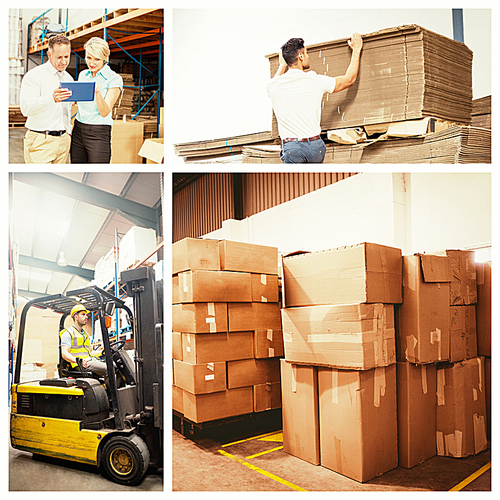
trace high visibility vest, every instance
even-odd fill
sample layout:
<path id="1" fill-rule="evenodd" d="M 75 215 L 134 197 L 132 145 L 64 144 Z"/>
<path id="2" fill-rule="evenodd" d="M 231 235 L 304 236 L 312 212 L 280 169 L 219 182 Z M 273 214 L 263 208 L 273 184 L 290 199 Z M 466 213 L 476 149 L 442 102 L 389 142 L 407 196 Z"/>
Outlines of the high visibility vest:
<path id="1" fill-rule="evenodd" d="M 61 331 L 59 335 L 61 337 L 63 333 L 67 331 L 71 335 L 72 341 L 69 351 L 74 357 L 78 357 L 84 359 L 92 357 L 91 354 L 91 350 L 90 339 L 85 331 L 79 332 L 76 327 L 73 325 L 68 328 Z M 74 368 L 78 366 L 75 362 L 70 364 Z"/>

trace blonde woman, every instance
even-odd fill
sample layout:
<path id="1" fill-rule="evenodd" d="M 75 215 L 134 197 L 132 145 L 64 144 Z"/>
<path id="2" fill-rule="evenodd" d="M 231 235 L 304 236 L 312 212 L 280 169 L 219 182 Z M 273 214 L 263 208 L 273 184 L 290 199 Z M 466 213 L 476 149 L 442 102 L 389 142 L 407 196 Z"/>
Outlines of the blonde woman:
<path id="1" fill-rule="evenodd" d="M 76 117 L 72 134 L 71 151 L 71 163 L 110 163 L 111 153 L 111 129 L 113 121 L 111 111 L 123 88 L 123 79 L 108 66 L 110 50 L 105 40 L 94 36 L 88 40 L 84 46 L 85 52 L 85 58 L 88 68 L 80 73 L 77 81 L 95 81 L 95 99 L 92 101 L 78 102 L 78 113 Z"/>

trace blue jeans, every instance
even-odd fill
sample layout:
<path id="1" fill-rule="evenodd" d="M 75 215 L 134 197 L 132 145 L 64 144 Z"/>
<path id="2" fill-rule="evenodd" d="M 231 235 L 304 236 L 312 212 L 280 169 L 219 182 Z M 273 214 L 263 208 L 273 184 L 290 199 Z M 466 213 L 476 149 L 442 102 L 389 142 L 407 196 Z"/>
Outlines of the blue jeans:
<path id="1" fill-rule="evenodd" d="M 312 141 L 299 142 L 298 140 L 295 140 L 284 143 L 281 150 L 280 157 L 283 163 L 323 163 L 326 151 L 326 146 L 322 138 Z"/>

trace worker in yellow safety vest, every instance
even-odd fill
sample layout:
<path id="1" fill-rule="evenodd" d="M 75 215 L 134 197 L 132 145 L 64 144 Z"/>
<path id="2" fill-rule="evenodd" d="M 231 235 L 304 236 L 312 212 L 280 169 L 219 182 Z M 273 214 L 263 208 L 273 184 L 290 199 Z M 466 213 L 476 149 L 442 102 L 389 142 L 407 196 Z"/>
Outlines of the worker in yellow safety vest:
<path id="1" fill-rule="evenodd" d="M 95 350 L 91 344 L 90 339 L 84 327 L 88 321 L 90 313 L 82 304 L 74 306 L 70 314 L 74 324 L 68 328 L 64 329 L 60 332 L 61 356 L 74 368 L 78 367 L 78 360 L 81 360 L 81 364 L 84 368 L 104 377 L 107 375 L 107 367 L 105 363 L 97 359 L 103 352 Z"/>

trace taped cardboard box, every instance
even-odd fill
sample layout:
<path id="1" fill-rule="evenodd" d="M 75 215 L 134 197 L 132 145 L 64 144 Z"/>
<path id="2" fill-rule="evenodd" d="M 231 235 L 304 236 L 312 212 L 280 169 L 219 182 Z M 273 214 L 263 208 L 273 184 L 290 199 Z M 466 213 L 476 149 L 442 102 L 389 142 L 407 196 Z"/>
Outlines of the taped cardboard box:
<path id="1" fill-rule="evenodd" d="M 279 358 L 258 359 L 252 358 L 252 359 L 233 361 L 227 361 L 227 388 L 232 389 L 242 387 L 252 386 L 280 381 L 280 375 Z"/>
<path id="2" fill-rule="evenodd" d="M 477 293 L 478 299 L 476 307 L 477 336 L 478 344 L 478 355 L 485 356 L 491 356 L 491 282 L 492 266 L 490 262 L 476 264 L 477 274 Z"/>
<path id="3" fill-rule="evenodd" d="M 182 414 L 183 412 L 183 390 L 180 388 L 173 385 L 172 386 L 172 409 Z"/>
<path id="4" fill-rule="evenodd" d="M 318 382 L 317 368 L 313 366 L 298 365 L 287 362 L 283 358 L 281 362 L 282 415 L 283 437 L 283 451 L 308 462 L 314 465 L 320 465 Z"/>
<path id="5" fill-rule="evenodd" d="M 283 260 L 284 288 L 284 299 L 286 307 L 332 304 L 359 303 L 402 303 L 401 249 L 370 243 L 362 243 L 357 245 L 347 246 L 320 252 L 316 252 L 288 257 Z"/>
<path id="6" fill-rule="evenodd" d="M 164 163 L 164 138 L 151 138 L 145 140 L 138 153 L 140 157 L 146 158 L 146 163 L 152 163 L 159 164 Z"/>
<path id="7" fill-rule="evenodd" d="M 119 163 L 126 163 L 131 164 L 142 163 L 142 158 L 138 155 L 143 143 L 144 127 L 143 123 L 134 120 L 130 121 L 118 120 L 113 120 L 113 124 L 111 132 L 111 151 L 112 153 L 110 163 L 114 164 Z"/>
<path id="8" fill-rule="evenodd" d="M 177 360 L 173 360 L 174 374 L 174 385 L 193 394 L 203 394 L 222 391 L 226 389 L 226 366 L 225 362 L 216 362 L 197 364 L 193 364 Z"/>
<path id="9" fill-rule="evenodd" d="M 437 410 L 436 381 L 437 364 L 417 365 L 405 362 L 397 362 L 397 389 L 398 425 L 399 466 L 407 468 L 413 467 L 436 455 L 436 414 Z"/>
<path id="10" fill-rule="evenodd" d="M 251 274 L 251 282 L 252 302 L 279 302 L 279 294 L 278 277 L 277 275 L 259 274 Z"/>
<path id="11" fill-rule="evenodd" d="M 119 245 L 119 270 L 120 272 L 129 268 L 145 257 L 149 255 L 148 263 L 157 263 L 157 257 L 155 253 L 153 253 L 157 245 L 156 234 L 155 229 L 134 226 L 124 235 Z"/>
<path id="12" fill-rule="evenodd" d="M 172 276 L 180 272 L 190 270 L 220 270 L 219 244 L 217 240 L 213 240 L 197 238 L 185 238 L 177 242 L 172 245 Z"/>
<path id="13" fill-rule="evenodd" d="M 180 303 L 207 302 L 252 302 L 251 277 L 250 273 L 220 271 L 195 270 L 182 272 L 178 274 L 178 291 Z"/>
<path id="14" fill-rule="evenodd" d="M 456 362 L 471 358 L 477 357 L 476 311 L 475 305 L 469 306 L 461 305 L 463 306 L 450 306 L 450 362 Z"/>
<path id="15" fill-rule="evenodd" d="M 254 411 L 258 412 L 281 408 L 282 403 L 281 400 L 281 384 L 279 381 L 270 383 L 255 385 L 254 388 Z"/>
<path id="16" fill-rule="evenodd" d="M 183 360 L 190 363 L 202 363 L 226 361 L 253 358 L 253 332 L 249 331 L 247 332 L 237 332 L 229 334 L 225 333 L 205 334 L 199 334 L 182 333 L 182 352 Z"/>
<path id="17" fill-rule="evenodd" d="M 254 330 L 254 358 L 263 358 L 282 357 L 284 353 L 283 330 L 278 330 L 269 329 L 267 330 Z"/>
<path id="18" fill-rule="evenodd" d="M 269 274 L 278 275 L 278 249 L 273 247 L 228 240 L 221 240 L 219 244 L 221 270 L 236 271 L 264 274 Z"/>
<path id="19" fill-rule="evenodd" d="M 180 332 L 172 332 L 172 359 L 183 360 L 182 335 Z"/>
<path id="20" fill-rule="evenodd" d="M 400 307 L 396 307 L 396 339 L 398 361 L 406 361 L 414 363 L 430 363 L 449 360 L 449 336 L 450 322 L 449 299 L 449 285 L 452 279 L 449 259 L 445 256 L 427 255 L 417 254 L 403 257 L 403 302 Z"/>
<path id="21" fill-rule="evenodd" d="M 486 413 L 484 357 L 479 357 L 452 364 L 438 365 L 437 374 L 437 430 L 436 435 L 438 455 L 458 458 L 476 454 L 487 448 L 487 432 Z"/>
<path id="22" fill-rule="evenodd" d="M 172 329 L 175 331 L 189 333 L 209 333 L 228 332 L 227 313 L 227 303 L 211 303 L 172 304 Z"/>
<path id="23" fill-rule="evenodd" d="M 260 303 L 255 302 L 251 303 L 227 303 L 229 332 L 256 330 L 281 329 L 281 320 L 280 307 L 278 303 Z"/>
<path id="24" fill-rule="evenodd" d="M 398 466 L 396 364 L 390 366 L 363 371 L 318 367 L 320 442 L 321 465 L 334 471 L 360 482 L 365 482 Z"/>
<path id="25" fill-rule="evenodd" d="M 282 310 L 285 359 L 290 362 L 350 369 L 366 370 L 380 366 L 387 366 L 396 362 L 395 345 L 394 308 L 393 304 L 363 304 L 328 305 L 287 308 Z"/>
<path id="26" fill-rule="evenodd" d="M 253 412 L 253 387 L 242 388 L 223 391 L 214 393 L 197 395 L 192 394 L 186 391 L 183 392 L 183 405 L 184 417 L 196 423 L 200 423 L 251 413 Z"/>

